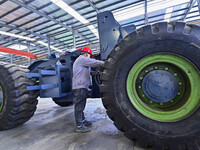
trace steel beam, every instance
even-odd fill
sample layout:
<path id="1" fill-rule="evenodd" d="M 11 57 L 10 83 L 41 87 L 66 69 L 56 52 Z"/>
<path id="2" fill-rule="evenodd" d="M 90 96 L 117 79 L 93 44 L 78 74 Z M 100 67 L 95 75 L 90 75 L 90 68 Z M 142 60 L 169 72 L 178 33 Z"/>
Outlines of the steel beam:
<path id="1" fill-rule="evenodd" d="M 11 37 L 7 38 L 1 38 L 0 40 L 2 41 L 6 41 L 4 43 L 0 43 L 0 45 L 7 47 L 13 44 L 19 44 L 19 43 L 23 45 L 27 46 L 27 41 L 23 40 L 25 42 L 22 42 L 18 40 L 16 39 L 18 38 L 14 38 Z M 32 43 L 35 44 L 30 46 L 34 48 L 31 50 L 34 50 L 38 48 L 39 47 L 41 49 L 46 49 L 46 46 L 36 43 L 36 40 L 35 43 L 33 41 Z M 59 43 L 53 43 L 55 47 L 59 48 L 60 50 L 65 49 L 66 49 L 66 46 L 60 45 L 61 44 L 57 45 L 55 45 Z M 58 47 L 62 46 L 64 48 L 61 49 Z M 57 38 L 56 41 L 58 41 Z M 1 34 L 0 36 L 2 36 Z"/>
<path id="2" fill-rule="evenodd" d="M 73 30 L 76 30 L 81 28 L 86 27 L 90 25 L 96 24 L 97 22 L 97 20 L 96 20 L 94 21 L 93 21 L 89 23 L 75 27 L 73 27 Z M 48 35 L 52 37 L 62 34 L 63 34 L 67 32 L 67 30 L 64 30 L 51 34 Z M 52 31 L 58 29 L 60 28 L 55 28 L 57 29 L 53 29 Z M 45 33 L 44 31 L 43 33 Z M 50 26 L 49 25 L 49 27 L 50 27 Z M 92 34 L 93 34 L 93 33 L 92 32 Z"/>
<path id="3" fill-rule="evenodd" d="M 8 15 L 17 10 L 21 8 L 21 6 L 19 6 L 11 10 L 0 16 L 0 19 Z"/>
<path id="4" fill-rule="evenodd" d="M 91 5 L 89 5 L 76 9 L 79 10 L 84 9 L 89 7 Z M 70 3 L 70 5 L 73 5 L 79 2 L 80 1 L 78 1 Z M 55 17 L 54 19 L 57 19 L 63 16 L 64 15 L 65 15 L 67 14 L 63 14 L 63 15 Z M 47 28 L 45 26 L 44 28 L 34 31 L 37 32 L 42 30 Z M 47 15 L 51 14 L 55 11 L 59 11 L 57 9 L 49 13 L 47 13 Z M 34 25 L 36 26 L 33 26 L 29 28 L 26 29 L 28 30 L 32 28 L 36 27 L 39 25 Z M 89 12 L 82 14 L 85 15 L 86 15 L 92 12 L 93 11 L 89 11 Z M 63 20 L 63 22 L 67 22 L 67 21 L 72 19 L 73 18 L 69 18 L 71 19 Z M 55 23 L 49 26 L 50 27 L 51 27 L 55 25 L 57 25 L 57 23 Z M 41 24 L 49 22 L 50 20 L 46 21 Z M 108 7 L 106 6 L 105 6 L 100 9 L 102 9 Z M 92 22 L 87 25 L 89 25 L 94 24 Z M 96 2 L 95 5 L 99 3 L 100 3 L 100 2 Z M 113 4 L 117 4 L 120 2 L 117 2 Z M 140 1 L 136 1 L 139 2 L 143 0 L 138 0 Z M 89 18 L 94 17 L 96 16 L 92 16 Z M 36 9 L 39 10 L 40 10 L 40 8 Z M 76 28 L 73 29 L 78 30 Z M 103 2 L 101 1 L 106 1 L 104 0 L 100 1 Z M 112 5 L 107 5 L 110 6 Z M 134 3 L 136 3 L 135 1 Z M 42 5 L 41 7 L 43 7 Z M 119 6 L 118 8 L 120 8 Z"/>
<path id="5" fill-rule="evenodd" d="M 13 64 L 13 54 L 10 54 L 10 63 Z"/>
<path id="6" fill-rule="evenodd" d="M 76 36 L 74 32 L 74 29 L 73 32 L 73 45 L 75 49 L 76 47 Z"/>
<path id="7" fill-rule="evenodd" d="M 90 0 L 86 0 L 90 5 L 91 6 L 92 6 L 94 10 L 98 13 L 99 13 L 99 11 L 96 5 Z"/>
<path id="8" fill-rule="evenodd" d="M 91 5 L 89 5 L 76 9 L 79 10 L 84 9 L 89 7 Z M 78 0 L 78 1 L 70 3 L 70 5 L 73 5 L 80 2 L 80 0 Z M 54 11 L 57 11 L 61 9 L 59 8 L 55 10 L 49 13 L 46 14 L 49 15 L 53 13 L 54 13 Z M 65 15 L 67 14 L 63 14 L 63 15 L 61 15 L 54 18 L 57 19 L 63 16 L 64 15 Z M 26 29 L 28 30 L 32 28 L 36 27 L 39 25 L 34 25 L 36 26 L 33 26 L 29 28 Z M 63 22 L 66 22 L 74 18 L 69 18 L 71 19 L 63 20 Z M 107 6 L 105 6 L 100 9 L 103 9 L 112 5 L 110 4 Z M 89 12 L 82 14 L 85 15 L 86 15 L 92 12 L 93 11 L 89 11 Z M 101 1 L 97 2 L 96 1 L 95 5 L 102 2 L 102 1 L 106 1 L 104 0 Z M 144 0 L 140 0 L 138 1 L 130 4 L 133 4 Z M 50 26 L 50 27 L 58 24 L 56 23 L 55 23 Z M 37 8 L 37 10 L 39 10 L 44 6 L 39 7 L 41 8 Z M 49 19 L 48 21 L 42 22 L 45 23 L 46 23 L 50 21 Z M 115 2 L 114 5 L 119 3 L 120 2 Z M 35 32 L 41 31 L 41 29 L 37 30 Z M 96 17 L 94 16 L 96 15 L 89 17 L 91 18 L 92 17 Z M 121 8 L 119 7 L 115 9 Z M 40 16 L 38 19 L 41 18 Z M 25 25 L 27 23 L 26 21 Z M 20 24 L 19 28 L 21 26 Z M 45 27 L 44 29 L 46 29 Z M 75 30 L 77 30 L 76 28 Z"/>
<path id="9" fill-rule="evenodd" d="M 0 38 L 1 41 L 6 41 L 4 43 L 0 43 L 1 46 L 7 47 L 14 44 L 20 44 L 26 46 L 27 46 L 27 42 L 23 42 L 15 39 L 11 37 L 8 39 L 4 38 Z M 34 49 L 41 44 L 33 44 L 36 46 L 31 45 L 29 46 L 34 48 Z M 44 45 L 43 47 L 45 47 Z"/>
<path id="10" fill-rule="evenodd" d="M 64 28 L 65 28 L 70 31 L 73 32 L 73 29 L 70 27 L 64 24 L 50 16 L 49 16 L 42 12 L 37 10 L 34 8 L 30 6 L 29 6 L 22 2 L 18 0 L 9 0 L 19 5 L 20 6 L 21 6 L 39 15 L 45 17 L 45 18 L 54 22 L 60 25 Z M 90 43 L 90 41 L 84 37 L 80 34 L 79 34 L 77 30 L 76 29 L 75 34 L 83 39 L 88 43 Z"/>
<path id="11" fill-rule="evenodd" d="M 29 56 L 28 60 L 28 64 L 30 67 L 31 63 L 31 58 Z M 27 47 L 29 47 L 27 49 L 29 53 L 30 51 L 30 43 L 27 43 Z"/>
<path id="12" fill-rule="evenodd" d="M 87 8 L 91 5 L 88 5 L 77 9 L 77 11 L 83 9 Z M 67 14 L 63 14 L 61 15 L 54 18 L 57 19 L 58 19 L 66 15 Z M 74 18 L 68 18 L 70 19 L 62 20 L 62 22 L 67 22 L 71 20 L 72 19 Z M 86 13 L 84 13 L 81 15 L 86 15 L 93 12 L 94 11 L 90 11 Z M 36 32 L 40 31 L 44 29 L 46 29 L 46 27 L 36 30 Z M 58 24 L 56 23 L 53 24 L 48 26 L 48 27 L 52 27 Z M 90 19 L 96 17 L 96 15 L 94 15 L 88 18 L 86 19 Z M 74 24 L 69 24 L 69 25 L 73 26 L 72 25 L 77 23 L 80 21 L 76 21 L 74 22 L 72 23 Z M 93 22 L 86 24 L 83 25 L 88 26 L 94 23 L 91 23 Z M 39 26 L 37 25 L 34 26 L 30 28 L 33 28 Z M 44 22 L 42 23 L 46 23 L 50 21 L 48 20 Z M 72 3 L 69 5 L 74 5 Z M 76 29 L 74 28 L 74 30 L 78 30 Z M 95 3 L 97 4 L 100 2 Z M 50 14 L 52 13 L 51 11 Z M 49 14 L 48 12 L 47 14 Z M 29 27 L 28 29 L 30 29 Z"/>
<path id="13" fill-rule="evenodd" d="M 186 10 L 185 14 L 182 19 L 182 21 L 184 21 L 192 8 L 194 5 L 196 1 L 197 0 L 190 0 L 189 8 Z"/>
<path id="14" fill-rule="evenodd" d="M 0 19 L 8 15 L 21 8 L 21 6 L 19 6 L 5 13 L 0 16 Z M 33 2 L 35 0 L 32 0 L 30 1 L 24 3 L 27 4 Z"/>
<path id="15" fill-rule="evenodd" d="M 50 41 L 50 37 L 49 36 L 47 37 L 48 41 L 48 55 L 52 55 L 51 54 Z"/>
<path id="16" fill-rule="evenodd" d="M 122 2 L 120 1 L 114 1 L 116 2 L 106 5 L 102 6 L 104 7 L 99 8 L 99 11 L 102 10 L 106 9 L 111 6 L 116 5 Z M 135 1 L 129 4 L 124 5 L 123 7 L 129 6 L 130 5 L 135 4 L 139 2 L 143 2 L 145 0 L 138 0 L 136 1 Z M 79 10 L 88 8 L 88 6 L 84 6 L 84 7 L 77 9 L 77 12 Z M 109 10 L 112 11 L 122 8 L 121 5 L 120 7 L 116 7 L 116 8 Z M 81 14 L 83 15 L 87 15 L 91 13 L 93 13 L 93 11 L 90 11 L 86 13 Z M 89 17 L 86 19 L 90 19 L 96 17 L 96 15 L 93 15 Z M 102 0 L 102 1 L 99 1 L 95 3 L 95 5 L 103 2 L 103 1 L 107 1 L 106 0 Z M 63 22 L 67 22 L 71 20 L 73 18 L 68 18 L 70 19 L 63 20 Z M 78 22 L 78 21 L 74 22 L 72 23 L 75 24 Z M 73 24 L 68 24 L 71 25 Z"/>
<path id="17" fill-rule="evenodd" d="M 34 12 L 29 12 L 19 17 L 14 19 L 7 23 L 10 24 L 20 19 L 29 15 L 33 13 Z M 36 10 L 40 10 L 46 7 L 47 7 L 53 3 L 50 3 L 52 2 L 48 3 L 36 9 Z M 33 0 L 30 2 L 35 1 Z M 26 4 L 27 4 L 27 3 L 26 2 Z M 39 17 L 39 19 L 40 19 L 40 18 Z M 21 25 L 20 24 L 20 26 L 21 26 Z"/>
<path id="18" fill-rule="evenodd" d="M 22 24 L 18 25 L 18 27 L 20 27 L 28 24 L 33 22 L 34 21 L 35 21 L 42 18 L 44 16 L 41 16 L 37 17 Z M 29 30 L 36 27 L 44 24 L 49 22 L 51 20 L 47 20 L 47 21 L 42 22 L 31 27 L 27 28 L 27 30 Z M 51 15 L 53 13 L 58 11 L 58 9 L 55 10 L 51 12 L 46 14 L 47 15 Z M 40 10 L 40 8 L 36 9 L 39 10 Z M 54 24 L 57 25 L 57 23 Z M 31 14 L 33 13 L 32 11 Z M 38 32 L 37 30 L 36 32 Z M 41 9 L 42 9 L 42 8 L 41 7 Z M 60 9 L 59 8 L 59 10 L 60 10 Z M 10 23 L 10 22 L 9 21 L 9 23 Z M 46 29 L 46 28 L 45 27 L 45 29 Z"/>
<path id="19" fill-rule="evenodd" d="M 0 40 L 2 42 L 2 41 L 5 41 L 6 42 L 0 43 L 1 46 L 3 46 L 4 44 L 10 44 L 10 45 L 13 45 L 13 44 L 21 44 L 21 45 L 24 45 L 27 46 L 27 44 L 26 43 L 22 42 L 23 40 L 21 40 L 19 41 L 19 40 L 16 40 L 16 38 L 10 37 L 9 36 L 5 36 L 5 35 L 0 35 Z M 25 40 L 24 41 L 25 41 Z"/>
<path id="20" fill-rule="evenodd" d="M 20 31 L 20 32 L 24 32 L 28 34 L 31 34 L 42 39 L 46 39 L 47 41 L 47 37 L 45 36 L 34 32 L 28 31 L 24 29 L 19 28 L 9 25 L 5 25 L 7 24 L 0 23 L 0 26 L 6 27 L 12 29 Z M 52 41 L 58 44 L 59 44 L 63 45 L 67 47 L 67 45 L 59 41 L 54 40 L 54 38 L 52 38 Z M 38 38 L 37 40 L 39 40 Z"/>
<path id="21" fill-rule="evenodd" d="M 20 19 L 33 13 L 32 11 L 30 12 L 29 12 L 13 20 L 12 20 L 6 24 L 10 24 Z M 53 3 L 51 2 L 50 2 L 46 4 L 41 6 L 42 7 L 36 8 L 36 10 L 40 10 L 51 5 Z M 52 11 L 47 13 L 47 15 L 51 15 L 53 13 L 57 12 L 61 10 L 61 8 L 58 8 Z M 73 5 L 78 3 L 82 1 L 79 0 L 78 1 L 70 3 L 70 5 Z M 66 15 L 66 12 L 65 14 L 55 17 L 55 19 L 57 19 Z M 36 26 L 33 26 L 29 28 L 26 29 L 28 30 L 32 28 L 36 27 L 39 25 L 34 25 Z M 0 2 L 1 5 L 3 3 L 8 0 L 2 0 L 4 1 Z M 32 0 L 26 3 L 25 4 L 29 3 L 35 0 Z M 37 17 L 37 19 L 39 19 L 43 17 L 41 16 L 42 17 Z M 29 22 L 29 21 L 24 24 L 24 25 L 31 22 Z M 56 23 L 53 25 L 58 25 Z M 46 21 L 44 22 L 42 23 L 46 23 Z M 17 26 L 19 27 L 22 25 Z M 49 21 L 50 20 L 47 21 L 48 23 Z"/>
<path id="22" fill-rule="evenodd" d="M 87 26 L 92 25 L 97 23 L 97 20 L 93 20 L 95 21 L 92 21 L 89 23 L 81 25 L 79 25 L 75 27 L 72 28 L 75 30 L 76 30 Z"/>

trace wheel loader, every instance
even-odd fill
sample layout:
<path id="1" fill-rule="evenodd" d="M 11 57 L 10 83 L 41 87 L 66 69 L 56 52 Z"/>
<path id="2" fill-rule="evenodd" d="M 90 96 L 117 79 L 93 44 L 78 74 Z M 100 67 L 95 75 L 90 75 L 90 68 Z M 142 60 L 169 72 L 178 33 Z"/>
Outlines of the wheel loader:
<path id="1" fill-rule="evenodd" d="M 118 129 L 123 132 L 126 137 L 138 145 L 144 148 L 151 148 L 161 150 L 194 150 L 199 149 L 200 119 L 200 27 L 196 25 L 182 22 L 160 22 L 150 25 L 144 26 L 138 29 L 133 25 L 123 27 L 116 21 L 111 12 L 108 11 L 97 14 L 100 43 L 100 53 L 98 58 L 105 61 L 103 68 L 99 69 L 93 68 L 97 73 L 91 77 L 93 85 L 91 90 L 89 96 L 95 98 L 101 98 L 108 115 Z M 46 98 L 52 98 L 55 103 L 61 106 L 69 106 L 73 104 L 72 83 L 72 67 L 75 60 L 80 54 L 80 49 L 73 52 L 67 52 L 61 56 L 55 53 L 45 59 L 37 61 L 26 68 L 11 64 L 0 62 L 0 130 L 7 130 L 18 126 L 29 120 L 33 115 L 36 109 L 37 101 L 37 97 Z"/>

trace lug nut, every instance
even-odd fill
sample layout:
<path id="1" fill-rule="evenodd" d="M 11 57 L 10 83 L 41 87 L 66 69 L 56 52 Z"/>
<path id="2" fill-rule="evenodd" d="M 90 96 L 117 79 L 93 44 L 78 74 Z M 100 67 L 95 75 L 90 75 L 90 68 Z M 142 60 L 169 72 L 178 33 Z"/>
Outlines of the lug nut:
<path id="1" fill-rule="evenodd" d="M 144 71 L 147 73 L 150 71 L 146 70 Z"/>
<path id="2" fill-rule="evenodd" d="M 142 93 L 142 97 L 145 97 L 144 93 L 143 95 Z"/>
<path id="3" fill-rule="evenodd" d="M 163 105 L 163 103 L 160 103 L 160 105 Z"/>
<path id="4" fill-rule="evenodd" d="M 180 81 L 179 83 L 180 87 L 182 84 Z"/>
<path id="5" fill-rule="evenodd" d="M 154 69 L 158 69 L 157 65 L 156 67 L 155 65 Z"/>
<path id="6" fill-rule="evenodd" d="M 177 76 L 177 73 L 174 73 L 174 76 Z"/>
<path id="7" fill-rule="evenodd" d="M 178 92 L 178 96 L 179 95 L 182 93 Z"/>
<path id="8" fill-rule="evenodd" d="M 138 86 L 139 89 L 141 89 L 141 86 Z"/>
<path id="9" fill-rule="evenodd" d="M 142 78 L 144 77 L 140 77 L 140 80 L 144 79 Z"/>
<path id="10" fill-rule="evenodd" d="M 165 70 L 168 70 L 168 67 L 165 67 Z"/>
<path id="11" fill-rule="evenodd" d="M 152 103 L 154 102 L 150 100 L 150 103 Z"/>
<path id="12" fill-rule="evenodd" d="M 169 102 L 173 103 L 175 101 L 172 100 Z"/>

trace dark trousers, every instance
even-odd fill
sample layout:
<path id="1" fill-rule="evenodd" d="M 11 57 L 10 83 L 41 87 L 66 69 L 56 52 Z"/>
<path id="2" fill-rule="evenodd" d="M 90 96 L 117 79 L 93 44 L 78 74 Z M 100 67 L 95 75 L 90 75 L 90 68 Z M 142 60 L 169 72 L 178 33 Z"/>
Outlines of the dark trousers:
<path id="1" fill-rule="evenodd" d="M 73 91 L 75 104 L 74 106 L 74 110 L 76 125 L 79 126 L 83 126 L 83 123 L 85 119 L 83 110 L 85 109 L 87 96 L 88 94 L 88 90 L 85 88 L 81 88 L 79 89 L 74 89 Z"/>

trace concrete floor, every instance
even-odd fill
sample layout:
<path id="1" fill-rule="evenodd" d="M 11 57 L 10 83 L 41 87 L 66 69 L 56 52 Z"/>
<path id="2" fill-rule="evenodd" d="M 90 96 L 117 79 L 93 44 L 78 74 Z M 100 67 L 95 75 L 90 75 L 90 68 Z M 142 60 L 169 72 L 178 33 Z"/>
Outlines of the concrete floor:
<path id="1" fill-rule="evenodd" d="M 93 121 L 92 131 L 87 133 L 75 133 L 75 124 L 73 110 L 73 106 L 66 107 L 62 107 L 58 106 L 50 99 L 39 99 L 39 102 L 37 110 L 31 120 L 19 127 L 6 131 L 0 132 L 0 150 L 81 150 L 144 150 L 133 145 L 132 141 L 131 141 L 124 137 L 123 133 L 118 131 L 106 114 L 105 110 L 100 99 L 88 99 L 87 104 L 85 111 L 85 115 L 87 119 Z"/>

